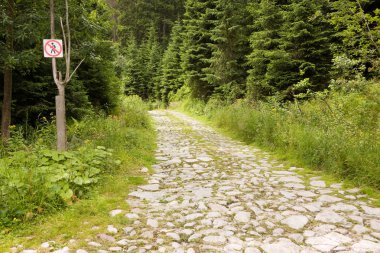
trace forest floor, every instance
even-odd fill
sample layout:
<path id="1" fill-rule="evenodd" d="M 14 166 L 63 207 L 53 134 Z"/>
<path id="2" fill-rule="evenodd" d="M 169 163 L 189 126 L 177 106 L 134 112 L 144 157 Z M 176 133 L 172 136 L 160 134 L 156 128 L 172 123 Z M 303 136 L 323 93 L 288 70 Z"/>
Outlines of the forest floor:
<path id="1" fill-rule="evenodd" d="M 151 114 L 156 124 L 158 135 L 157 164 L 153 166 L 154 172 L 148 177 L 148 184 L 142 185 L 130 193 L 126 200 L 129 207 L 109 209 L 109 222 L 101 226 L 92 227 L 93 235 L 70 238 L 58 248 L 53 242 L 36 242 L 41 248 L 28 250 L 13 248 L 13 252 L 75 252 L 79 253 L 92 252 L 183 252 L 187 253 L 220 252 L 266 253 L 349 252 L 380 252 L 380 209 L 373 206 L 374 200 L 362 193 L 356 188 L 347 188 L 341 183 L 327 181 L 321 176 L 310 173 L 305 169 L 292 166 L 277 160 L 268 153 L 223 136 L 211 128 L 181 113 L 173 111 L 153 111 Z M 121 221 L 126 218 L 127 222 L 113 222 L 119 216 Z"/>

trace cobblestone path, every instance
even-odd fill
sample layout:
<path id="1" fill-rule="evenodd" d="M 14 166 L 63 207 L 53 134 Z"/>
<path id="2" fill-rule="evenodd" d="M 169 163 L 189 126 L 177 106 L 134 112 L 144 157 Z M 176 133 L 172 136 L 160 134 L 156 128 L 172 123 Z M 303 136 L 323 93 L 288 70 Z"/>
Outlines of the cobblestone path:
<path id="1" fill-rule="evenodd" d="M 267 153 L 222 136 L 210 128 L 183 114 L 171 111 L 155 111 L 150 112 L 156 123 L 158 134 L 157 163 L 154 167 L 155 173 L 149 177 L 147 185 L 140 186 L 136 191 L 130 193 L 128 201 L 132 209 L 126 214 L 118 210 L 112 210 L 111 215 L 125 215 L 132 221 L 122 229 L 116 230 L 111 224 L 108 228 L 108 234 L 102 234 L 94 241 L 88 242 L 94 252 L 122 251 L 127 252 L 153 252 L 202 253 L 206 252 L 253 253 L 374 252 L 380 252 L 380 208 L 371 207 L 371 201 L 357 189 L 343 189 L 340 183 L 329 185 L 319 177 L 310 178 L 305 175 L 302 168 L 287 167 L 271 158 Z M 78 253 L 87 252 L 78 250 Z"/>

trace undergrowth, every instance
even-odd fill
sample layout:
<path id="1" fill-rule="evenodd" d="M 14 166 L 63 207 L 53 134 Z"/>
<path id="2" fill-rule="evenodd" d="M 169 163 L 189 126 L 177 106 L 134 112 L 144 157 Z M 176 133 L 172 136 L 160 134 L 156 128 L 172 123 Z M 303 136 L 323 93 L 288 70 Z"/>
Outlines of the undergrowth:
<path id="1" fill-rule="evenodd" d="M 380 189 L 380 89 L 379 84 L 365 84 L 357 90 L 352 90 L 348 93 L 343 91 L 333 91 L 326 95 L 321 95 L 303 102 L 283 104 L 272 102 L 255 102 L 244 100 L 240 100 L 231 105 L 227 105 L 222 101 L 212 98 L 207 104 L 201 101 L 187 100 L 182 105 L 183 109 L 192 113 L 205 116 L 221 128 L 227 131 L 240 140 L 273 150 L 283 154 L 288 158 L 295 159 L 312 168 L 319 170 L 324 170 L 343 179 L 348 179 L 361 186 L 368 186 Z"/>
<path id="2" fill-rule="evenodd" d="M 69 152 L 58 152 L 53 149 L 55 141 L 54 132 L 54 122 L 44 121 L 44 125 L 24 139 L 22 129 L 13 127 L 12 137 L 6 147 L 1 147 L 0 170 L 0 227 L 14 227 L 33 219 L 41 214 L 48 214 L 71 205 L 81 199 L 88 197 L 93 187 L 106 176 L 114 173 L 132 159 L 139 163 L 143 160 L 152 160 L 153 144 L 151 140 L 154 139 L 146 106 L 139 97 L 128 97 L 124 99 L 120 115 L 107 117 L 96 115 L 88 116 L 80 121 L 73 121 L 68 127 Z"/>

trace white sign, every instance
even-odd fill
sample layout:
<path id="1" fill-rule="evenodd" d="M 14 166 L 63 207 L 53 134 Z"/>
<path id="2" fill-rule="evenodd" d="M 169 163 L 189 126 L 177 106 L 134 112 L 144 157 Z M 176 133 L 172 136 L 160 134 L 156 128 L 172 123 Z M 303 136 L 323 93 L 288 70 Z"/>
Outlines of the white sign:
<path id="1" fill-rule="evenodd" d="M 62 40 L 50 39 L 44 39 L 43 42 L 44 57 L 47 58 L 62 58 L 63 56 L 63 51 Z"/>

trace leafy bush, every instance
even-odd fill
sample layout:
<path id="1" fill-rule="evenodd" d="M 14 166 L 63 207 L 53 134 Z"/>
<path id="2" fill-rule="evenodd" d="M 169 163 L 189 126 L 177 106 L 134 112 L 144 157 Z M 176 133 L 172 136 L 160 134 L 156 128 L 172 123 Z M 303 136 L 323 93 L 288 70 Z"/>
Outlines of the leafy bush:
<path id="1" fill-rule="evenodd" d="M 129 97 L 124 100 L 121 114 L 117 116 L 87 116 L 81 121 L 73 121 L 68 127 L 69 152 L 58 152 L 52 149 L 54 142 L 54 129 L 53 124 L 46 122 L 44 126 L 29 134 L 29 139 L 24 139 L 22 130 L 18 128 L 13 129 L 12 137 L 6 147 L 1 147 L 0 168 L 0 226 L 9 226 L 32 218 L 39 214 L 53 211 L 69 205 L 80 198 L 86 197 L 91 189 L 105 175 L 112 173 L 120 167 L 120 163 L 126 163 L 125 152 L 133 152 L 139 155 L 145 155 L 146 150 L 154 149 L 144 138 L 152 138 L 151 130 L 146 106 L 138 97 Z"/>

